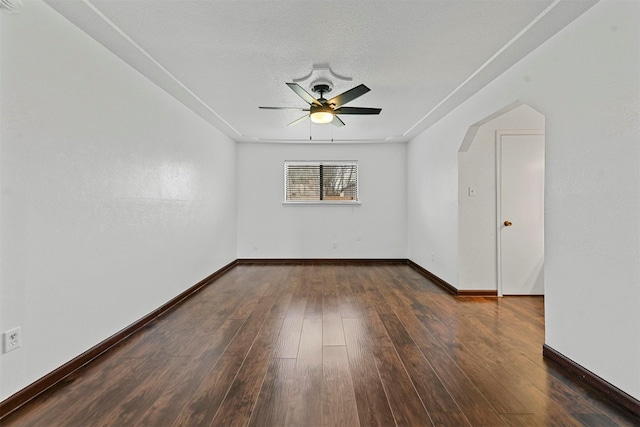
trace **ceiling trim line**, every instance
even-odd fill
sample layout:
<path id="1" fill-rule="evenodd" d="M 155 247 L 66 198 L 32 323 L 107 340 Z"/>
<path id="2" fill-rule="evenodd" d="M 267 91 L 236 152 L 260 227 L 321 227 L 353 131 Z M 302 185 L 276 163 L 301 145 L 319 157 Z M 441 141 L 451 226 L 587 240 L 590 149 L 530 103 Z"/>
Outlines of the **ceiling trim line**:
<path id="1" fill-rule="evenodd" d="M 319 139 L 296 139 L 298 138 L 290 139 L 269 139 L 256 138 L 252 139 L 237 141 L 241 143 L 254 143 L 277 144 L 297 144 L 301 143 L 310 144 L 370 144 L 388 143 L 389 141 L 385 139 Z M 403 140 L 393 142 L 403 143 L 407 142 Z"/>
<path id="2" fill-rule="evenodd" d="M 526 26 L 519 32 L 501 48 L 495 53 L 473 73 L 444 98 L 425 115 L 405 132 L 401 135 L 405 137 L 437 110 L 447 101 L 497 58 L 501 54 L 533 27 L 535 24 L 543 18 L 561 2 L 561 0 L 555 0 L 539 14 Z"/>
<path id="3" fill-rule="evenodd" d="M 112 21 L 105 15 L 94 5 L 88 0 L 83 0 L 81 1 L 105 22 L 110 26 L 128 42 L 155 65 L 172 80 L 183 89 L 192 97 L 206 109 L 216 116 L 221 121 L 240 137 L 243 135 L 237 130 L 191 90 L 183 83 L 162 65 L 158 61 Z"/>

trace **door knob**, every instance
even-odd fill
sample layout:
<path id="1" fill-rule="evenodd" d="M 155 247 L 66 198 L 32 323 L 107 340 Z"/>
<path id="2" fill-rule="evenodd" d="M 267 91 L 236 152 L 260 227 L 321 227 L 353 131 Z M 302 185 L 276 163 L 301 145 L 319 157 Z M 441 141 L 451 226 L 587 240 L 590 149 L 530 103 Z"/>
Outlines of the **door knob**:
<path id="1" fill-rule="evenodd" d="M 512 226 L 512 222 L 511 222 L 507 220 L 505 221 L 504 222 L 504 226 L 508 227 Z"/>

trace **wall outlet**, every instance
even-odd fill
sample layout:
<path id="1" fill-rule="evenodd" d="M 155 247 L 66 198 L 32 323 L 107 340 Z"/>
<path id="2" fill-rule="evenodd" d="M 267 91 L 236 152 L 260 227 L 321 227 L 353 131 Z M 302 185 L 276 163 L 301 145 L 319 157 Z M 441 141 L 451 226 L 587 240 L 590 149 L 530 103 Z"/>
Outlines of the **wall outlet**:
<path id="1" fill-rule="evenodd" d="M 431 261 L 434 262 L 435 262 L 435 253 L 432 252 L 431 255 Z"/>
<path id="2" fill-rule="evenodd" d="M 337 242 L 334 241 L 333 244 L 333 249 L 337 249 Z"/>
<path id="3" fill-rule="evenodd" d="M 7 353 L 20 347 L 21 343 L 21 327 L 16 327 L 3 333 L 3 353 Z"/>

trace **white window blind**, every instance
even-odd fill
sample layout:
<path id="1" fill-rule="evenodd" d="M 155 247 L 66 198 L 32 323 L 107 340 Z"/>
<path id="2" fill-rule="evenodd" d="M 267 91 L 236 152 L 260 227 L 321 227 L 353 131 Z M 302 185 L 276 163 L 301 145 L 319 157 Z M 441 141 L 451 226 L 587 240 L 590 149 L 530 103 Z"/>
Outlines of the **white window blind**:
<path id="1" fill-rule="evenodd" d="M 284 167 L 285 203 L 358 203 L 358 170 L 356 161 L 332 161 L 328 162 L 322 161 L 307 162 L 293 161 L 285 161 Z"/>

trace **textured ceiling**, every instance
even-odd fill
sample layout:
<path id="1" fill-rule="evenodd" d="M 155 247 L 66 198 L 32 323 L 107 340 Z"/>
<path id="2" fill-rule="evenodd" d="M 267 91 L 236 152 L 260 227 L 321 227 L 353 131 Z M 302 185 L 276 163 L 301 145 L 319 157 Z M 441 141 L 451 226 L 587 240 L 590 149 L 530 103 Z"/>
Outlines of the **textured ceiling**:
<path id="1" fill-rule="evenodd" d="M 591 0 L 379 1 L 312 1 L 96 0 L 45 0 L 54 8 L 121 58 L 236 141 L 309 141 L 310 135 L 315 140 L 395 142 L 409 140 L 432 124 L 569 23 L 596 2 Z M 320 68 L 330 67 L 337 75 L 349 77 L 351 82 L 330 76 L 334 86 L 329 98 L 363 82 L 372 90 L 347 106 L 383 108 L 379 116 L 341 116 L 347 126 L 311 125 L 307 122 L 291 127 L 286 124 L 305 114 L 297 111 L 258 110 L 258 106 L 282 106 L 303 107 L 307 104 L 284 84 L 304 77 L 311 72 L 314 65 Z M 331 76 L 329 71 L 322 71 L 301 84 L 306 90 L 317 75 Z"/>

